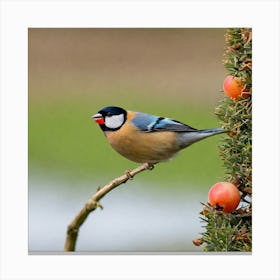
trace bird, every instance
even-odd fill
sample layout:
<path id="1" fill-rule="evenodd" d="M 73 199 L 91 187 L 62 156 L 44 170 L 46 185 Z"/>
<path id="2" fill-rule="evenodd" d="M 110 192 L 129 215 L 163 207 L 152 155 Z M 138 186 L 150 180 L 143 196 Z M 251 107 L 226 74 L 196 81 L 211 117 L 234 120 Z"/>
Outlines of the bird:
<path id="1" fill-rule="evenodd" d="M 92 116 L 93 120 L 99 125 L 113 149 L 126 158 L 134 162 L 141 163 L 145 165 L 147 169 L 152 169 L 155 164 L 173 159 L 178 152 L 196 142 L 211 136 L 226 132 L 223 128 L 197 129 L 190 126 L 179 121 L 168 118 L 135 111 L 126 110 L 120 107 L 114 106 L 106 106 Z"/>

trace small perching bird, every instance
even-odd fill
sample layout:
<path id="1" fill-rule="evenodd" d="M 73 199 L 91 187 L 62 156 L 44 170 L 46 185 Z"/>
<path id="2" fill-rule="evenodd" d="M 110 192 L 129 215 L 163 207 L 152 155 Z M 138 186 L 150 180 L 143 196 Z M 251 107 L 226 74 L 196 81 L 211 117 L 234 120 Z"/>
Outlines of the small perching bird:
<path id="1" fill-rule="evenodd" d="M 146 164 L 148 168 L 152 168 L 154 164 L 171 159 L 181 150 L 196 142 L 208 137 L 225 132 L 222 128 L 216 128 L 199 130 L 175 120 L 139 112 L 129 111 L 123 109 L 119 107 L 109 106 L 97 111 L 99 112 L 91 117 L 95 120 L 103 131 L 113 149 L 126 158 L 135 162 Z"/>

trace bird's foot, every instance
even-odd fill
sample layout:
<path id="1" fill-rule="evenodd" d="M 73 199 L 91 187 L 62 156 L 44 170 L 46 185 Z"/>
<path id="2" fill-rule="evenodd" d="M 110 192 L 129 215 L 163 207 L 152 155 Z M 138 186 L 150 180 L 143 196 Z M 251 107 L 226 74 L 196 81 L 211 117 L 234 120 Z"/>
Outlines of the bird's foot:
<path id="1" fill-rule="evenodd" d="M 133 175 L 131 174 L 131 170 L 126 170 L 125 172 L 125 176 L 126 175 L 128 179 L 132 180 L 133 179 Z"/>
<path id="2" fill-rule="evenodd" d="M 145 169 L 150 170 L 152 170 L 154 168 L 154 164 L 150 163 L 143 163 L 142 165 Z"/>

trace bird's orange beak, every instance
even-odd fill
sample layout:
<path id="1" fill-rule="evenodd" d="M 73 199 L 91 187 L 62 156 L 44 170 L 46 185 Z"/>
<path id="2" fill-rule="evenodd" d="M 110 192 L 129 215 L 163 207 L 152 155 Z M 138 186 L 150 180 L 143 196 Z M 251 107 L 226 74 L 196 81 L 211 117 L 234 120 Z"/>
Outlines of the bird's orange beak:
<path id="1" fill-rule="evenodd" d="M 95 122 L 100 125 L 106 124 L 105 123 L 103 116 L 99 113 L 96 114 L 91 117 L 95 120 Z"/>

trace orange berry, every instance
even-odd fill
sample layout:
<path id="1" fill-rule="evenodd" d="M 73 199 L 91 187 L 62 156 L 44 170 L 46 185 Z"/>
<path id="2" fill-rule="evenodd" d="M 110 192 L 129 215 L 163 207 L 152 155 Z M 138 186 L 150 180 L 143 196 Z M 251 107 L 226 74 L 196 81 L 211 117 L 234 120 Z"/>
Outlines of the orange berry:
<path id="1" fill-rule="evenodd" d="M 246 98 L 250 96 L 251 95 L 247 92 L 244 92 L 244 85 L 242 81 L 237 77 L 231 76 L 233 75 L 228 75 L 225 79 L 223 83 L 223 90 L 226 95 L 232 99 L 237 99 L 241 97 Z"/>
<path id="2" fill-rule="evenodd" d="M 241 198 L 240 193 L 238 189 L 234 184 L 227 182 L 219 182 L 214 185 L 213 185 L 209 191 L 208 196 L 208 200 L 209 202 L 215 209 L 224 211 L 225 212 L 230 213 L 235 210 L 238 206 Z"/>

